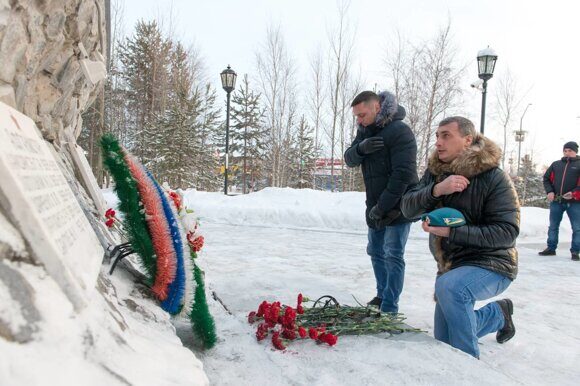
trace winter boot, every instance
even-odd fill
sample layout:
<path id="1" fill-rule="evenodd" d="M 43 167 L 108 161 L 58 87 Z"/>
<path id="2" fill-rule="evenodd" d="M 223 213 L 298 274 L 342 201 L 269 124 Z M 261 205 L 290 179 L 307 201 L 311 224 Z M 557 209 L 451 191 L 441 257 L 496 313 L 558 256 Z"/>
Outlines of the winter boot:
<path id="1" fill-rule="evenodd" d="M 556 251 L 548 248 L 546 248 L 546 249 L 538 253 L 538 255 L 543 256 L 552 256 L 556 255 Z"/>
<path id="2" fill-rule="evenodd" d="M 373 307 L 380 308 L 380 307 L 382 303 L 382 299 L 378 297 L 374 297 L 372 300 L 367 303 L 368 306 Z"/>
<path id="3" fill-rule="evenodd" d="M 516 330 L 512 319 L 513 311 L 513 302 L 509 299 L 504 299 L 496 301 L 501 309 L 504 316 L 505 322 L 503 328 L 497 332 L 496 337 L 496 341 L 499 343 L 504 343 L 511 339 L 515 334 Z"/>
<path id="4" fill-rule="evenodd" d="M 580 261 L 579 252 L 572 252 L 571 255 L 571 260 L 575 261 L 579 261 L 579 259 Z"/>

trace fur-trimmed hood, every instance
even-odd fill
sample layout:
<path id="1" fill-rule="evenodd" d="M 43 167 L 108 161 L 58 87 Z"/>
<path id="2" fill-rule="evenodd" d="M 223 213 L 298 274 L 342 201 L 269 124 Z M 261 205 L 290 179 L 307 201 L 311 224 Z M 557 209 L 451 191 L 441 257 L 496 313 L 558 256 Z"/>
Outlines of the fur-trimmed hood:
<path id="1" fill-rule="evenodd" d="M 442 162 L 439 158 L 436 149 L 431 155 L 429 161 L 429 170 L 433 175 L 437 176 L 445 174 L 456 174 L 469 178 L 499 166 L 502 153 L 500 147 L 488 138 L 478 133 L 475 137 L 470 147 L 462 153 L 456 159 L 449 163 Z"/>
<path id="2" fill-rule="evenodd" d="M 378 94 L 380 100 L 380 110 L 377 115 L 375 119 L 375 124 L 380 127 L 384 127 L 390 123 L 395 120 L 402 120 L 406 117 L 406 112 L 403 107 L 398 105 L 398 102 L 394 94 L 388 91 L 384 91 Z"/>

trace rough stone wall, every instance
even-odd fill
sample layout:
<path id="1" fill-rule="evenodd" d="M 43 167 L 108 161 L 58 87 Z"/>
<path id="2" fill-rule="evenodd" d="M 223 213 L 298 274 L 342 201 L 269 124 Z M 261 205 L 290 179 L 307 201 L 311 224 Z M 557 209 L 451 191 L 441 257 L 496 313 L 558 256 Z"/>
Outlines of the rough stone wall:
<path id="1" fill-rule="evenodd" d="M 72 128 L 74 133 L 79 133 L 81 128 L 81 114 L 92 102 L 95 96 L 95 85 L 91 80 L 83 63 L 100 63 L 104 69 L 103 48 L 106 44 L 105 0 L 0 0 L 0 101 L 9 104 L 34 120 L 45 138 L 53 142 L 65 128 Z"/>

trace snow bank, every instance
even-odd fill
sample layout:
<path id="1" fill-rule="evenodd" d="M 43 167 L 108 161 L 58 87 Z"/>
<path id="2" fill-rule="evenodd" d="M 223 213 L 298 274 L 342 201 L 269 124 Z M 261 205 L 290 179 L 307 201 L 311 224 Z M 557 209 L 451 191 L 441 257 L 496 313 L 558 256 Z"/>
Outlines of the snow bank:
<path id="1" fill-rule="evenodd" d="M 42 319 L 32 327 L 35 331 L 33 340 L 25 344 L 0 339 L 0 385 L 203 385 L 209 384 L 202 364 L 189 350 L 182 346 L 168 315 L 153 301 L 142 297 L 135 288 L 131 277 L 121 270 L 117 269 L 112 277 L 107 274 L 108 267 L 104 266 L 91 300 L 87 308 L 78 315 L 56 283 L 39 267 L 5 261 L 6 265 L 23 273 L 34 292 L 34 302 Z M 12 314 L 16 313 L 18 305 L 13 305 Z M 0 285 L 0 293 L 9 292 Z M 0 295 L 0 305 L 7 300 Z M 12 318 L 12 323 L 19 323 L 16 319 Z"/>
<path id="2" fill-rule="evenodd" d="M 143 293 L 133 277 L 119 267 L 112 276 L 108 274 L 109 264 L 103 265 L 95 288 L 88 292 L 88 306 L 77 313 L 55 280 L 40 266 L 12 260 L 3 254 L 7 251 L 19 258 L 26 256 L 25 241 L 17 230 L 0 213 L 0 305 L 0 385 L 205 385 L 209 383 L 202 364 L 191 351 L 184 347 L 177 336 L 170 316 L 153 300 Z M 109 205 L 116 206 L 118 200 L 113 192 L 105 191 Z"/>
<path id="3" fill-rule="evenodd" d="M 21 256 L 27 255 L 24 240 L 20 234 L 4 216 L 0 213 L 0 244 L 6 244 L 12 251 L 14 253 Z"/>
<path id="4" fill-rule="evenodd" d="M 188 190 L 185 194 L 187 205 L 195 210 L 202 220 L 233 225 L 274 226 L 297 228 L 309 228 L 354 231 L 361 231 L 366 229 L 364 217 L 364 193 L 356 192 L 333 193 L 308 189 L 299 190 L 288 188 L 267 188 L 258 192 L 246 195 L 231 196 L 215 193 L 200 192 L 193 190 Z"/>
<path id="5" fill-rule="evenodd" d="M 365 201 L 365 194 L 360 192 L 334 193 L 307 189 L 299 190 L 287 188 L 268 188 L 248 195 L 226 196 L 220 193 L 212 193 L 187 190 L 185 194 L 187 205 L 195 210 L 202 220 L 214 223 L 251 226 L 275 226 L 287 228 L 340 230 L 350 232 L 366 232 L 367 227 L 364 219 Z M 521 227 L 519 239 L 531 242 L 545 242 L 549 218 L 549 210 L 540 208 L 524 207 L 521 212 Z M 568 241 L 571 237 L 570 222 L 564 219 L 560 231 L 561 241 Z M 416 232 L 422 232 L 416 224 L 411 231 L 418 237 L 422 237 Z"/>

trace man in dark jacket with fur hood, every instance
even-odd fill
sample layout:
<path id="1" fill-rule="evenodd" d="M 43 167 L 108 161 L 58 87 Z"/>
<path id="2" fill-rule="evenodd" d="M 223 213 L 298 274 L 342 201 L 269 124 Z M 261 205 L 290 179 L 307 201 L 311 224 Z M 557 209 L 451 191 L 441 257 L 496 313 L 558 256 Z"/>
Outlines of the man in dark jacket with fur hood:
<path id="1" fill-rule="evenodd" d="M 401 208 L 404 215 L 409 218 L 416 218 L 439 207 L 449 207 L 459 210 L 465 218 L 467 224 L 454 228 L 429 226 L 428 220 L 423 223 L 423 229 L 430 234 L 430 248 L 437 261 L 439 270 L 435 284 L 436 306 L 434 320 L 434 337 L 479 359 L 478 337 L 497 331 L 496 340 L 501 344 L 514 337 L 515 329 L 512 319 L 513 304 L 509 298 L 490 303 L 474 311 L 475 301 L 486 300 L 503 292 L 516 277 L 518 261 L 515 244 L 519 231 L 519 205 L 516 193 L 509 177 L 498 167 L 501 157 L 501 150 L 492 141 L 475 131 L 473 123 L 464 117 L 451 117 L 443 120 L 437 130 L 436 150 L 430 158 L 428 168 L 418 185 L 408 191 L 402 199 Z"/>
<path id="2" fill-rule="evenodd" d="M 404 251 L 410 228 L 410 222 L 402 216 L 399 206 L 401 197 L 408 187 L 418 182 L 416 170 L 416 154 L 417 148 L 415 138 L 409 127 L 402 121 L 405 116 L 404 108 L 399 106 L 394 95 L 388 92 L 384 92 L 378 95 L 371 91 L 364 91 L 355 97 L 351 105 L 359 127 L 356 137 L 344 155 L 346 164 L 351 167 L 361 165 L 366 191 L 366 221 L 369 228 L 367 252 L 370 256 L 376 281 L 376 297 L 370 301 L 369 305 L 378 306 L 382 312 L 398 312 L 398 300 L 403 287 L 405 267 Z"/>

